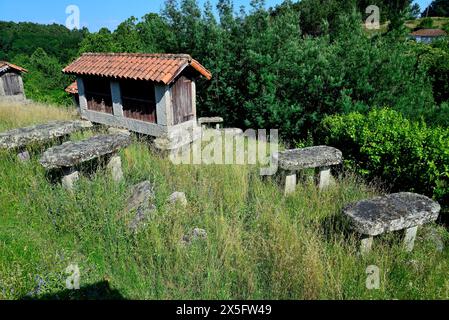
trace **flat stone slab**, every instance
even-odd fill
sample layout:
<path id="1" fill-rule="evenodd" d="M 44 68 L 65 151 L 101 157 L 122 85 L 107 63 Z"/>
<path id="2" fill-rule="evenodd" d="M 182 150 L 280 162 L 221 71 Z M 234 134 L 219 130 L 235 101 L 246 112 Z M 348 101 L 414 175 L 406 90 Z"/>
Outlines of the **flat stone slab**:
<path id="1" fill-rule="evenodd" d="M 71 142 L 67 142 L 59 146 L 48 149 L 43 155 L 40 161 L 43 167 L 49 170 L 54 169 L 65 168 L 72 167 L 81 163 L 110 154 L 114 153 L 122 148 L 126 147 L 131 144 L 131 137 L 123 134 L 114 134 L 112 135 L 103 135 L 95 136 L 86 140 Z"/>
<path id="2" fill-rule="evenodd" d="M 327 167 L 343 164 L 343 156 L 341 151 L 335 148 L 326 146 L 318 146 L 316 147 L 312 147 L 301 149 L 296 149 L 280 152 L 273 155 L 274 160 L 278 162 L 280 168 L 290 171 L 295 171 L 312 168 Z"/>
<path id="3" fill-rule="evenodd" d="M 0 133 L 0 149 L 9 149 L 7 150 L 22 148 L 34 143 L 41 143 L 49 141 L 56 138 L 68 135 L 86 128 L 90 128 L 93 126 L 91 122 L 87 121 L 75 120 L 77 121 L 55 121 L 44 124 L 28 127 L 15 129 L 7 132 Z"/>
<path id="4" fill-rule="evenodd" d="M 438 217 L 441 207 L 438 203 L 425 196 L 413 193 L 398 193 L 362 201 L 349 205 L 342 211 L 349 219 L 354 230 L 363 235 L 376 236 L 388 232 L 396 231 L 410 228 L 436 221 Z"/>
<path id="5" fill-rule="evenodd" d="M 201 124 L 214 123 L 223 123 L 224 121 L 224 119 L 220 117 L 203 117 L 198 119 L 198 122 L 201 126 Z"/>

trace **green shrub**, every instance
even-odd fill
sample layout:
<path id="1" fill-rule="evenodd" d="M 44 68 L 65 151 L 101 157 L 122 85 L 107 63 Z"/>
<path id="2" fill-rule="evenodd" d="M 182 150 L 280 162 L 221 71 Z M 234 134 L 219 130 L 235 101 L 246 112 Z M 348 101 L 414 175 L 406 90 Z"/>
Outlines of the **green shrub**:
<path id="1" fill-rule="evenodd" d="M 417 28 L 418 29 L 429 28 L 433 28 L 434 25 L 433 20 L 432 18 L 425 18 L 423 19 L 422 19 Z"/>
<path id="2" fill-rule="evenodd" d="M 389 109 L 374 109 L 366 115 L 358 113 L 330 116 L 324 119 L 321 125 L 321 131 L 324 142 L 328 144 L 339 148 L 343 151 L 346 161 L 346 165 L 354 169 L 363 176 L 370 179 L 378 177 L 389 184 L 394 191 L 411 191 L 426 194 L 445 204 L 449 204 L 449 129 L 440 127 L 428 127 L 424 122 L 412 122 L 399 113 Z"/>

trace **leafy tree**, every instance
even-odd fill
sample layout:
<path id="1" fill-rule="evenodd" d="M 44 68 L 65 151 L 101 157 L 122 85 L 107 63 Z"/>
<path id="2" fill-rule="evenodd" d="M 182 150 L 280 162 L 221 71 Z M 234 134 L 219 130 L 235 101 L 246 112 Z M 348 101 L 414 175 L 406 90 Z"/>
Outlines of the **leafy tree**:
<path id="1" fill-rule="evenodd" d="M 419 4 L 418 3 L 414 3 L 414 4 L 410 6 L 407 19 L 411 19 L 414 20 L 420 17 L 421 13 L 421 8 Z"/>
<path id="2" fill-rule="evenodd" d="M 423 18 L 418 25 L 416 29 L 431 28 L 433 28 L 434 25 L 433 20 L 432 18 Z"/>
<path id="3" fill-rule="evenodd" d="M 130 17 L 130 18 L 120 24 L 117 28 L 113 34 L 113 38 L 116 45 L 112 50 L 116 50 L 120 52 L 137 52 L 141 51 L 142 47 L 143 47 L 139 31 L 136 24 L 138 19 L 134 17 Z"/>
<path id="4" fill-rule="evenodd" d="M 431 2 L 431 4 L 422 12 L 422 17 L 449 17 L 449 2 L 446 0 L 435 0 Z"/>
<path id="5" fill-rule="evenodd" d="M 5 60 L 12 60 L 16 55 L 23 54 L 30 56 L 34 53 L 37 48 L 41 48 L 50 55 L 58 59 L 61 63 L 65 63 L 77 56 L 79 44 L 86 35 L 88 31 L 86 29 L 69 31 L 65 26 L 55 24 L 49 25 L 43 25 L 32 23 L 22 23 L 6 22 L 0 21 L 0 59 Z"/>
<path id="6" fill-rule="evenodd" d="M 109 29 L 105 28 L 101 28 L 97 33 L 92 33 L 85 37 L 81 43 L 79 51 L 80 53 L 91 52 L 119 52 L 121 47 L 116 43 L 113 35 Z"/>
<path id="7" fill-rule="evenodd" d="M 176 38 L 175 34 L 172 30 L 167 22 L 160 15 L 153 13 L 149 13 L 144 16 L 141 21 L 137 23 L 137 30 L 141 43 L 141 48 L 143 52 L 152 53 L 175 52 L 177 44 L 176 43 Z"/>
<path id="8" fill-rule="evenodd" d="M 25 90 L 27 97 L 36 101 L 66 105 L 71 104 L 71 99 L 62 89 L 69 85 L 72 80 L 71 77 L 64 75 L 61 71 L 63 67 L 57 59 L 47 54 L 42 48 L 38 48 L 30 57 L 24 54 L 19 55 L 15 57 L 14 62 L 28 69 L 29 72 L 23 75 Z"/>

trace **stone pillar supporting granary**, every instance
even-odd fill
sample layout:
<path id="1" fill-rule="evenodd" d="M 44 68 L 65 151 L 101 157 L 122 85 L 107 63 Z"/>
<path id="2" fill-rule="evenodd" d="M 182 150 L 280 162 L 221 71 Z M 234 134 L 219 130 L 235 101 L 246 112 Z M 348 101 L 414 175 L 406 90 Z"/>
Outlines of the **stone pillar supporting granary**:
<path id="1" fill-rule="evenodd" d="M 197 126 L 196 101 L 196 79 L 201 76 L 211 80 L 211 73 L 198 62 L 188 55 L 182 54 L 140 54 L 118 53 L 88 53 L 83 55 L 63 70 L 64 73 L 77 76 L 76 82 L 69 86 L 66 91 L 74 95 L 79 106 L 80 113 L 82 118 L 93 122 L 111 126 L 125 128 L 131 131 L 156 137 L 172 137 L 177 135 L 185 135 L 185 131 L 194 130 Z"/>

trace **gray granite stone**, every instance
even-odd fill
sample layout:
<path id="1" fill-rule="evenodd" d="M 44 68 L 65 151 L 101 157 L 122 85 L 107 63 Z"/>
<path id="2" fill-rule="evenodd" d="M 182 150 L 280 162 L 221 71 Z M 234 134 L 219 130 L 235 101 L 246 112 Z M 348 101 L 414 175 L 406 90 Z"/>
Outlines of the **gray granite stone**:
<path id="1" fill-rule="evenodd" d="M 412 193 L 398 193 L 382 197 L 377 197 L 369 200 L 365 200 L 349 205 L 343 210 L 344 214 L 348 217 L 354 230 L 364 235 L 375 236 L 383 233 L 407 229 L 429 223 L 437 220 L 441 208 L 438 203 L 425 196 Z"/>
<path id="2" fill-rule="evenodd" d="M 185 235 L 183 237 L 181 240 L 181 244 L 186 245 L 188 245 L 195 241 L 200 240 L 206 240 L 208 236 L 206 230 L 198 228 L 194 228 L 192 231 Z"/>
<path id="3" fill-rule="evenodd" d="M 289 150 L 277 153 L 273 155 L 274 160 L 278 162 L 280 168 L 289 171 L 295 171 L 312 168 L 328 167 L 342 164 L 343 158 L 342 152 L 336 148 L 325 146 L 318 146 L 300 149 Z"/>
<path id="4" fill-rule="evenodd" d="M 111 173 L 113 180 L 117 182 L 121 181 L 124 177 L 124 175 L 122 169 L 122 164 L 121 159 L 119 156 L 115 156 L 110 159 L 108 164 L 107 167 L 108 169 Z"/>
<path id="5" fill-rule="evenodd" d="M 203 117 L 198 119 L 198 122 L 201 127 L 202 124 L 219 123 L 223 123 L 224 121 L 224 119 L 220 117 Z"/>
<path id="6" fill-rule="evenodd" d="M 28 151 L 22 151 L 24 152 L 19 152 L 17 156 L 18 156 L 19 161 L 24 162 L 30 161 L 31 157 Z"/>
<path id="7" fill-rule="evenodd" d="M 0 133 L 0 149 L 11 149 L 24 148 L 29 145 L 35 143 L 43 143 L 59 137 L 65 136 L 84 129 L 92 127 L 92 123 L 87 121 L 54 121 L 48 123 L 29 127 L 16 129 L 6 132 Z"/>
<path id="8" fill-rule="evenodd" d="M 155 196 L 154 187 L 150 181 L 145 181 L 134 186 L 131 191 L 131 194 L 127 201 L 127 205 L 125 209 L 125 215 L 131 212 L 136 214 L 130 222 L 128 226 L 132 232 L 137 232 L 139 228 L 146 224 L 149 220 L 151 218 L 151 214 L 156 211 L 156 207 L 153 203 Z"/>
<path id="9" fill-rule="evenodd" d="M 68 142 L 65 143 L 47 150 L 43 155 L 40 162 L 46 169 L 54 169 L 71 167 L 93 159 L 101 157 L 106 155 L 113 154 L 119 150 L 128 146 L 131 142 L 131 137 L 121 134 L 117 134 L 113 135 L 99 135 L 82 141 Z"/>
<path id="10" fill-rule="evenodd" d="M 74 189 L 75 183 L 79 180 L 80 176 L 79 172 L 77 171 L 69 171 L 63 176 L 61 181 L 63 188 L 70 191 Z"/>
<path id="11" fill-rule="evenodd" d="M 185 193 L 181 192 L 175 192 L 169 197 L 168 201 L 169 203 L 174 204 L 178 203 L 184 207 L 186 207 L 188 203 Z"/>
<path id="12" fill-rule="evenodd" d="M 129 130 L 120 128 L 113 127 L 109 127 L 111 128 L 108 128 L 108 133 L 111 134 L 122 134 L 126 135 L 131 136 L 131 132 Z"/>
<path id="13" fill-rule="evenodd" d="M 424 230 L 423 237 L 426 241 L 428 241 L 435 247 L 436 251 L 441 252 L 443 252 L 445 247 L 444 237 L 440 234 L 436 228 L 432 226 L 431 225 L 428 229 Z"/>

